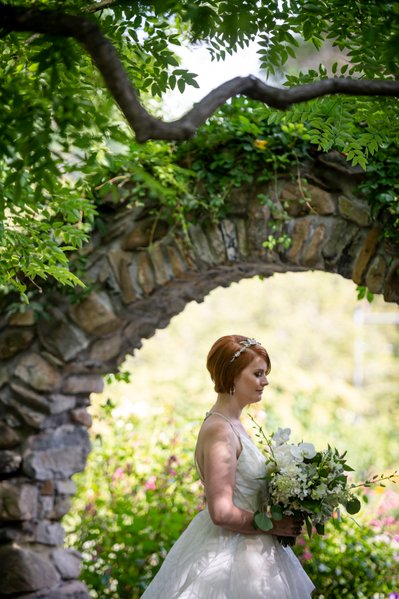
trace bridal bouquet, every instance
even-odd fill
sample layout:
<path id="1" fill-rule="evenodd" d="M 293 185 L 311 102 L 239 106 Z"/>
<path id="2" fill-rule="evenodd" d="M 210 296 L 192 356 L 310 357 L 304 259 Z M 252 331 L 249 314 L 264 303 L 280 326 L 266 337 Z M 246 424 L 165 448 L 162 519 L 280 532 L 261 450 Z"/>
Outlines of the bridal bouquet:
<path id="1" fill-rule="evenodd" d="M 313 526 L 319 534 L 324 534 L 324 523 L 332 518 L 334 513 L 339 512 L 339 505 L 344 506 L 347 512 L 352 515 L 357 513 L 361 507 L 360 500 L 354 495 L 354 488 L 379 483 L 383 480 L 395 478 L 396 473 L 388 476 L 377 475 L 361 484 L 348 483 L 348 472 L 354 471 L 347 463 L 345 458 L 346 452 L 341 454 L 335 449 L 329 446 L 325 450 L 317 451 L 311 443 L 289 444 L 291 429 L 280 429 L 269 437 L 264 434 L 262 428 L 257 425 L 259 432 L 258 436 L 266 447 L 265 496 L 260 511 L 256 512 L 254 519 L 256 526 L 265 531 L 270 530 L 273 526 L 272 520 L 280 520 L 285 515 L 299 516 L 304 519 L 309 537 L 311 537 Z M 296 537 L 279 537 L 280 542 L 285 545 L 293 545 Z"/>

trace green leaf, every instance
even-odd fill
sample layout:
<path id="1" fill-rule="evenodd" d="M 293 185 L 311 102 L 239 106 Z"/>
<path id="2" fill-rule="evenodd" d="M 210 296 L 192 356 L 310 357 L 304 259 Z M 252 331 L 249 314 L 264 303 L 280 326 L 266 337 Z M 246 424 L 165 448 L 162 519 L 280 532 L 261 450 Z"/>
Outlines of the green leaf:
<path id="1" fill-rule="evenodd" d="M 312 22 L 307 20 L 307 21 L 304 22 L 302 26 L 303 36 L 305 41 L 309 39 L 312 35 L 313 30 L 313 26 Z"/>
<path id="2" fill-rule="evenodd" d="M 348 513 L 352 515 L 353 515 L 359 512 L 361 508 L 361 504 L 358 498 L 354 497 L 353 497 L 346 503 L 345 508 Z"/>
<path id="3" fill-rule="evenodd" d="M 178 78 L 177 84 L 178 88 L 181 93 L 184 93 L 186 84 L 184 80 L 185 79 L 180 78 L 179 80 Z"/>
<path id="4" fill-rule="evenodd" d="M 169 55 L 168 58 L 168 63 L 173 66 L 179 66 L 179 62 L 178 61 L 173 55 Z"/>
<path id="5" fill-rule="evenodd" d="M 312 523 L 308 515 L 305 515 L 305 523 L 307 531 L 309 538 L 313 537 L 312 536 L 313 526 L 312 528 Z"/>
<path id="6" fill-rule="evenodd" d="M 172 74 L 172 75 L 169 76 L 169 87 L 173 90 L 175 88 L 176 84 L 176 76 Z"/>
<path id="7" fill-rule="evenodd" d="M 257 512 L 254 517 L 254 520 L 256 525 L 260 530 L 267 531 L 271 530 L 273 527 L 273 523 L 272 521 L 265 513 L 261 512 Z"/>
<path id="8" fill-rule="evenodd" d="M 282 510 L 280 506 L 273 505 L 271 508 L 271 515 L 273 520 L 278 521 L 282 519 L 283 518 L 283 514 Z"/>

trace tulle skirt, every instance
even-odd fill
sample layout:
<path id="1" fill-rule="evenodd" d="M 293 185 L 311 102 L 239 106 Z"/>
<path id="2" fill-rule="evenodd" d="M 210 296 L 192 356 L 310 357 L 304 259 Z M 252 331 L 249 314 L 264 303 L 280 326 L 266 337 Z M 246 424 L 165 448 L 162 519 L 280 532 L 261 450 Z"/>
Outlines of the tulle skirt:
<path id="1" fill-rule="evenodd" d="M 161 568 L 140 599 L 309 599 L 314 586 L 291 549 L 282 547 L 274 536 L 265 534 L 253 535 L 246 535 L 233 532 L 214 525 L 206 509 L 196 516 L 169 552 Z"/>

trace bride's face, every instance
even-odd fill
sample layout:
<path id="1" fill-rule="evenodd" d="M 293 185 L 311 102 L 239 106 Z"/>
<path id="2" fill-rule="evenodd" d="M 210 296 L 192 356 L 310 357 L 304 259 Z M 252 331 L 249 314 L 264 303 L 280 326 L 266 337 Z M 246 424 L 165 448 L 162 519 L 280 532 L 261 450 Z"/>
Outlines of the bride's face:
<path id="1" fill-rule="evenodd" d="M 264 359 L 260 356 L 256 356 L 241 372 L 234 380 L 234 394 L 243 406 L 248 404 L 257 402 L 261 400 L 264 387 L 269 384 L 266 374 L 267 365 Z"/>

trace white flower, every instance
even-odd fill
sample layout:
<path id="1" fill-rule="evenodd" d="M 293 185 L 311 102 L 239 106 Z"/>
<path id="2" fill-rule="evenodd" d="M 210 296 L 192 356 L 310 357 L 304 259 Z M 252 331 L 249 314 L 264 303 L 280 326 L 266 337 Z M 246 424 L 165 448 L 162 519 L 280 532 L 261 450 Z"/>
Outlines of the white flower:
<path id="1" fill-rule="evenodd" d="M 274 432 L 273 438 L 274 444 L 278 447 L 287 442 L 290 437 L 291 432 L 291 428 L 279 428 L 275 434 Z"/>
<path id="2" fill-rule="evenodd" d="M 292 477 L 296 477 L 299 481 L 303 480 L 303 474 L 300 469 L 297 463 L 296 462 L 292 462 L 285 466 L 285 467 L 281 468 L 281 472 L 288 475 Z"/>
<path id="3" fill-rule="evenodd" d="M 295 481 L 289 475 L 281 474 L 273 480 L 273 491 L 272 495 L 276 501 L 285 504 L 287 503 L 291 495 L 295 495 L 297 490 L 295 485 Z"/>
<path id="4" fill-rule="evenodd" d="M 303 460 L 303 454 L 299 446 L 295 445 L 291 445 L 290 448 L 291 455 L 293 456 L 297 463 L 298 462 L 302 462 Z"/>
<path id="5" fill-rule="evenodd" d="M 316 451 L 314 445 L 310 443 L 302 443 L 298 446 L 301 452 L 303 457 L 306 458 L 310 459 L 314 457 L 316 455 Z"/>
<path id="6" fill-rule="evenodd" d="M 298 511 L 307 514 L 312 524 L 322 524 L 329 520 L 340 504 L 345 505 L 351 498 L 350 487 L 348 488 L 344 456 L 339 454 L 337 450 L 329 447 L 317 453 L 313 444 L 304 442 L 297 444 L 289 443 L 291 428 L 280 428 L 267 441 L 268 456 L 266 460 L 266 482 L 263 500 L 265 508 L 270 511 L 272 505 L 282 507 L 284 515 L 292 514 Z"/>
<path id="7" fill-rule="evenodd" d="M 296 462 L 292 453 L 291 452 L 291 447 L 287 445 L 280 445 L 274 449 L 273 453 L 277 464 L 278 469 L 283 469 L 288 467 L 292 464 Z"/>
<path id="8" fill-rule="evenodd" d="M 314 499 L 320 499 L 325 495 L 327 490 L 327 486 L 323 483 L 320 483 L 313 491 L 312 489 L 311 497 Z"/>

